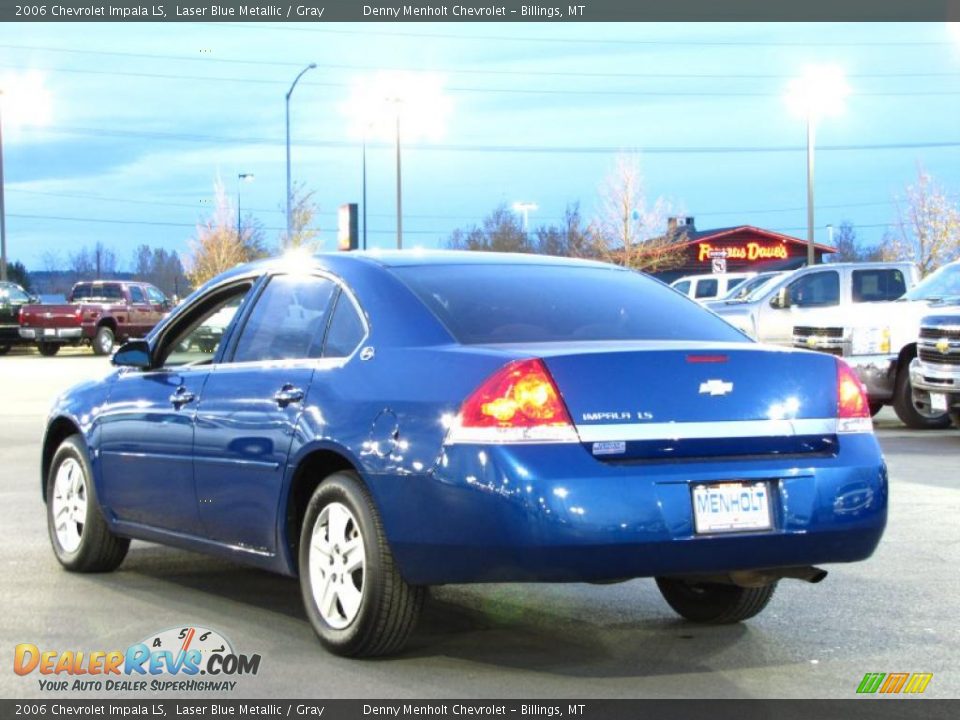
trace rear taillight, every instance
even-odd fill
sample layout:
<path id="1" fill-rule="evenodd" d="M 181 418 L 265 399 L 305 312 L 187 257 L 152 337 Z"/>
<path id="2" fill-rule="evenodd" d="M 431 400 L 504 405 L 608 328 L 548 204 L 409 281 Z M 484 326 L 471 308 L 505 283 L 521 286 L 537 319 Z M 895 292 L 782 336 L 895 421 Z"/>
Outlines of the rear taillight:
<path id="1" fill-rule="evenodd" d="M 869 432 L 873 429 L 866 388 L 848 364 L 842 360 L 837 358 L 837 415 L 838 421 L 837 428 L 838 432 Z"/>
<path id="2" fill-rule="evenodd" d="M 24 320 L 24 308 L 22 305 L 19 309 L 18 318 L 18 323 L 23 326 Z"/>
<path id="3" fill-rule="evenodd" d="M 81 320 L 82 318 L 82 307 L 78 306 L 75 311 L 75 316 L 77 320 Z"/>
<path id="4" fill-rule="evenodd" d="M 446 443 L 468 443 L 579 442 L 578 436 L 557 387 L 542 361 L 537 358 L 509 363 L 484 381 L 463 403 L 460 413 L 451 426 Z"/>

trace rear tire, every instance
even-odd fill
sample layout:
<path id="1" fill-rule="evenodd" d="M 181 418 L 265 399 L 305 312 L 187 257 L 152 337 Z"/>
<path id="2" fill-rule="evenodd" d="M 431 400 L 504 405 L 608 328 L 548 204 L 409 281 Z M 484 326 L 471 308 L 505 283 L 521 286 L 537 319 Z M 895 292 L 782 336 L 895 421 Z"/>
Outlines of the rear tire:
<path id="1" fill-rule="evenodd" d="M 76 572 L 107 572 L 116 569 L 122 562 L 129 548 L 129 539 L 117 537 L 109 529 L 97 501 L 85 445 L 79 435 L 72 435 L 62 442 L 54 456 L 47 479 L 46 491 L 48 530 L 55 555 L 65 569 Z"/>
<path id="2" fill-rule="evenodd" d="M 115 345 L 115 335 L 112 329 L 105 325 L 98 328 L 92 344 L 93 350 L 96 355 L 103 356 L 111 354 Z"/>
<path id="3" fill-rule="evenodd" d="M 674 578 L 657 577 L 656 581 L 661 594 L 672 609 L 687 620 L 700 623 L 723 624 L 735 623 L 754 617 L 766 607 L 773 595 L 776 588 L 777 582 L 758 588 L 746 588 L 731 584 L 709 583 L 696 583 Z"/>
<path id="4" fill-rule="evenodd" d="M 955 427 L 960 428 L 960 410 L 951 410 L 949 413 L 952 422 Z"/>
<path id="5" fill-rule="evenodd" d="M 43 342 L 39 342 L 37 347 L 40 354 L 45 357 L 54 357 L 59 351 L 61 346 L 57 343 Z"/>
<path id="6" fill-rule="evenodd" d="M 913 394 L 913 390 L 909 377 L 909 373 L 906 368 L 902 368 L 896 379 L 893 402 L 894 409 L 898 417 L 904 424 L 913 429 L 942 429 L 950 426 L 950 417 L 948 413 L 933 413 L 929 407 L 916 402 Z"/>
<path id="7" fill-rule="evenodd" d="M 316 489 L 305 511 L 299 546 L 299 570 L 302 595 L 308 617 L 323 645 L 334 654 L 353 657 L 385 655 L 399 651 L 413 630 L 422 608 L 426 588 L 411 586 L 403 580 L 395 564 L 378 514 L 368 490 L 355 472 L 343 471 L 329 476 Z"/>

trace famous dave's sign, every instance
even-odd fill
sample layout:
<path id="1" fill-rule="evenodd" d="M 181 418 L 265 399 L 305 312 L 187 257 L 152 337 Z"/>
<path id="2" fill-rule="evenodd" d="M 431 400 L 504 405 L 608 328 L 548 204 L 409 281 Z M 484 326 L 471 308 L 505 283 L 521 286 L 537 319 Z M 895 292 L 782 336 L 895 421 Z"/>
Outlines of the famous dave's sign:
<path id="1" fill-rule="evenodd" d="M 744 244 L 724 246 L 719 246 L 704 242 L 698 244 L 698 261 L 706 261 L 718 257 L 724 257 L 728 260 L 742 260 L 751 261 L 773 259 L 787 259 L 789 255 L 786 244 L 782 242 L 762 243 L 753 241 Z"/>

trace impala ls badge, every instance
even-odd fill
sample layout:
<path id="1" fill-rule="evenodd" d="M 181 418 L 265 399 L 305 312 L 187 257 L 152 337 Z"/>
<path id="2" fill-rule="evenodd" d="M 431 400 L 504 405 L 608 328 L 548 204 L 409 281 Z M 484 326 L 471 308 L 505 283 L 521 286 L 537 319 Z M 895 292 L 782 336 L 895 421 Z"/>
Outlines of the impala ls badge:
<path id="1" fill-rule="evenodd" d="M 715 379 L 711 379 L 700 384 L 699 389 L 699 394 L 708 394 L 712 396 L 723 396 L 733 391 L 733 383 Z"/>

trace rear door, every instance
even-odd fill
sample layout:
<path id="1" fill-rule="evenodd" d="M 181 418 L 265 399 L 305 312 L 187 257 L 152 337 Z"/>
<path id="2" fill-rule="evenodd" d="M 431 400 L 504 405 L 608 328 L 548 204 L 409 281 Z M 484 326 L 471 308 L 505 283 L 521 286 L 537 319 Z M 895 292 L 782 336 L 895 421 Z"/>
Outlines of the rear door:
<path id="1" fill-rule="evenodd" d="M 205 536 L 216 541 L 270 554 L 276 550 L 276 517 L 284 471 L 291 444 L 319 358 L 337 285 L 331 278 L 298 274 L 272 276 L 247 317 L 236 339 L 226 351 L 230 360 L 217 365 L 207 380 L 198 408 L 194 452 L 197 494 Z"/>
<path id="2" fill-rule="evenodd" d="M 121 329 L 121 334 L 131 337 L 143 337 L 152 326 L 153 310 L 144 290 L 140 285 L 128 285 L 129 297 L 128 323 L 125 334 Z"/>

